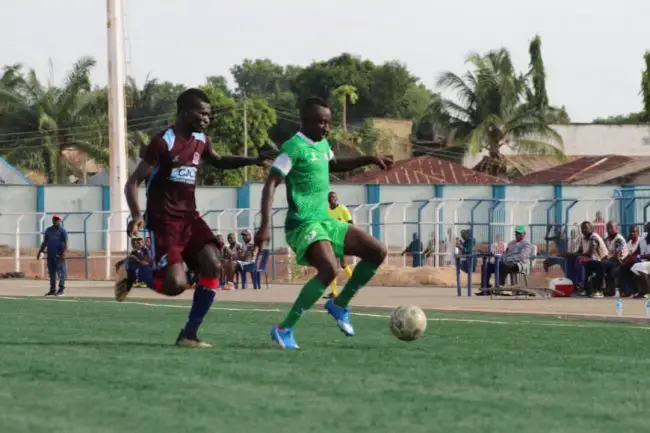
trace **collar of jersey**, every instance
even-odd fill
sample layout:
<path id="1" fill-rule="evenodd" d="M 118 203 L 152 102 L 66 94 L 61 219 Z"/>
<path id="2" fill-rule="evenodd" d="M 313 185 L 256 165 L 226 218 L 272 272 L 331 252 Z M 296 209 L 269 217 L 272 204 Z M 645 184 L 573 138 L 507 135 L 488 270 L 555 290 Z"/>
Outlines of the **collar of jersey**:
<path id="1" fill-rule="evenodd" d="M 317 143 L 305 135 L 300 131 L 299 130 L 296 134 L 297 136 L 308 144 L 313 145 L 314 145 Z"/>

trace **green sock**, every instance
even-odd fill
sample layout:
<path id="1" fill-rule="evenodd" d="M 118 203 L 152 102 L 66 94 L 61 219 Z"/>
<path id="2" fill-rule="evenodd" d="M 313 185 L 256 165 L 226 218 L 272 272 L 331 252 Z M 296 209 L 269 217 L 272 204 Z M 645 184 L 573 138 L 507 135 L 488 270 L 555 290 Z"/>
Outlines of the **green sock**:
<path id="1" fill-rule="evenodd" d="M 298 296 L 298 297 L 285 318 L 281 325 L 284 328 L 292 328 L 299 320 L 303 312 L 311 308 L 320 298 L 326 290 L 326 286 L 316 278 L 311 278 L 304 286 Z"/>
<path id="2" fill-rule="evenodd" d="M 343 289 L 339 296 L 335 298 L 335 304 L 345 308 L 361 287 L 365 286 L 372 278 L 376 274 L 378 267 L 375 265 L 362 260 L 355 267 L 352 275 Z"/>

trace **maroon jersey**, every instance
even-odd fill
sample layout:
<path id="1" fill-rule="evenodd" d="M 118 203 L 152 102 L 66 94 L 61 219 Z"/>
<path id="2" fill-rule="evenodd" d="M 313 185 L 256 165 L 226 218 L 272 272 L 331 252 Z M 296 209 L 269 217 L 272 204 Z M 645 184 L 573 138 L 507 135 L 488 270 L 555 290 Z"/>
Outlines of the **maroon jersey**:
<path id="1" fill-rule="evenodd" d="M 148 228 L 154 230 L 161 222 L 177 220 L 187 220 L 197 216 L 195 194 L 197 171 L 202 158 L 210 149 L 210 141 L 204 133 L 193 133 L 189 139 L 177 136 L 172 126 L 154 137 L 147 148 L 143 160 L 155 167 L 147 183 L 147 193 L 146 216 Z"/>

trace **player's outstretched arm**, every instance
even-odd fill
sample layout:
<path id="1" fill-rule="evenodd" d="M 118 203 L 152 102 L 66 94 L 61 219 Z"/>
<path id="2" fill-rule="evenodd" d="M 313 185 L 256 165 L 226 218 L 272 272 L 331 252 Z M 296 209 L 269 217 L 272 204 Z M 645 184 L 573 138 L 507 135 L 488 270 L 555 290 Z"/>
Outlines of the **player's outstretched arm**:
<path id="1" fill-rule="evenodd" d="M 284 177 L 273 171 L 271 171 L 266 180 L 262 191 L 261 208 L 261 220 L 260 227 L 255 235 L 255 239 L 254 239 L 256 248 L 261 249 L 270 239 L 270 221 L 272 210 L 274 195 L 278 185 L 282 183 Z"/>
<path id="2" fill-rule="evenodd" d="M 208 163 L 217 168 L 224 169 L 236 169 L 242 167 L 253 165 L 264 165 L 264 162 L 267 158 L 261 156 L 252 158 L 253 157 L 235 156 L 222 156 L 212 149 L 210 149 L 205 156 Z"/>
<path id="3" fill-rule="evenodd" d="M 384 170 L 390 169 L 394 162 L 389 158 L 377 156 L 361 156 L 359 157 L 338 158 L 330 160 L 329 166 L 330 172 L 342 172 L 354 170 L 354 169 L 368 165 L 373 164 Z"/>

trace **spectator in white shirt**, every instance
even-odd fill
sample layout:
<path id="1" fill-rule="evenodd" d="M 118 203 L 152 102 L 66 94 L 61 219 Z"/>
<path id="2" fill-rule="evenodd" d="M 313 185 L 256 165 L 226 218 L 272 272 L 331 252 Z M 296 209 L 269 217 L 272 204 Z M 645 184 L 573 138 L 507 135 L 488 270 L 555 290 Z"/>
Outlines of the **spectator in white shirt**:
<path id="1" fill-rule="evenodd" d="M 616 222 L 610 221 L 606 224 L 607 237 L 604 241 L 607 248 L 607 256 L 601 261 L 603 277 L 605 277 L 606 287 L 605 294 L 608 296 L 613 296 L 618 282 L 615 278 L 615 271 L 625 260 L 629 253 L 626 241 L 622 234 L 619 233 L 619 228 Z M 598 280 L 593 283 L 598 284 Z"/>
<path id="2" fill-rule="evenodd" d="M 643 298 L 646 294 L 650 293 L 650 246 L 648 242 L 648 234 L 650 231 L 650 223 L 646 223 L 645 228 L 646 231 L 639 243 L 639 253 L 637 258 L 638 262 L 633 265 L 630 270 L 634 274 L 639 285 L 639 292 L 634 296 L 637 298 Z"/>
<path id="3" fill-rule="evenodd" d="M 577 253 L 580 258 L 580 263 L 584 264 L 585 274 L 588 280 L 585 283 L 585 289 L 588 296 L 593 297 L 603 297 L 602 289 L 603 271 L 601 260 L 608 256 L 608 250 L 603 240 L 594 230 L 593 224 L 588 221 L 584 221 L 581 225 L 581 231 L 583 236 L 580 248 Z"/>

